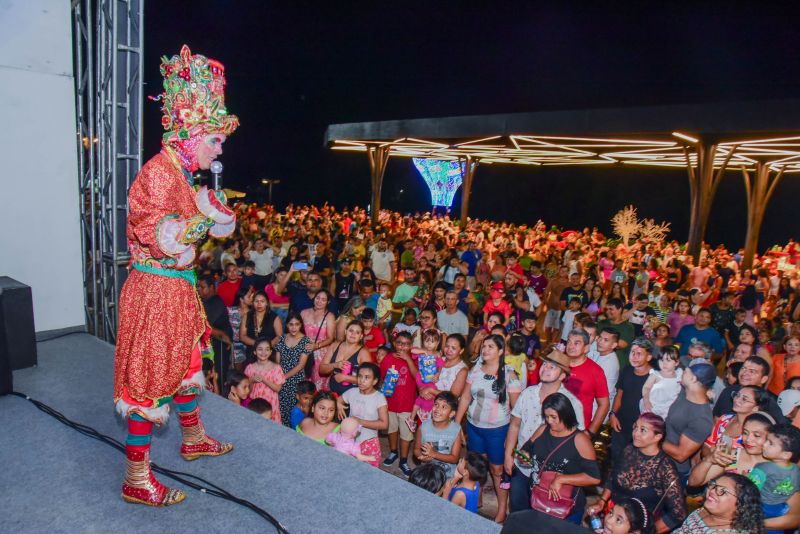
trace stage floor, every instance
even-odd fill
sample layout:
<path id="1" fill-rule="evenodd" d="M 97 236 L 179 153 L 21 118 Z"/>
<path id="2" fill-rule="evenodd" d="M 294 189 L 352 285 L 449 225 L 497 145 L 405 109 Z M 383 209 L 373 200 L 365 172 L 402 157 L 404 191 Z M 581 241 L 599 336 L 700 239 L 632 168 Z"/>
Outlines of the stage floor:
<path id="1" fill-rule="evenodd" d="M 354 460 L 266 420 L 217 396 L 205 394 L 201 401 L 205 424 L 211 436 L 235 443 L 235 450 L 226 456 L 186 462 L 179 457 L 180 433 L 176 419 L 155 433 L 151 459 L 162 466 L 200 476 L 257 505 L 274 515 L 291 533 L 341 532 L 345 533 L 444 532 L 496 533 L 501 529 L 496 524 L 431 495 L 394 476 Z M 237 505 L 184 487 L 188 497 L 182 504 L 162 509 L 124 503 L 119 494 L 124 465 L 123 453 L 64 426 L 23 399 L 6 395 L 0 398 L 0 532 L 28 533 L 53 532 L 136 532 L 219 532 L 244 529 L 260 532 L 274 532 L 271 525 L 252 512 Z M 14 372 L 15 390 L 52 406 L 67 417 L 123 441 L 126 433 L 123 421 L 112 412 L 113 347 L 89 335 L 72 335 L 38 344 L 39 367 Z M 161 476 L 164 484 L 182 486 Z"/>

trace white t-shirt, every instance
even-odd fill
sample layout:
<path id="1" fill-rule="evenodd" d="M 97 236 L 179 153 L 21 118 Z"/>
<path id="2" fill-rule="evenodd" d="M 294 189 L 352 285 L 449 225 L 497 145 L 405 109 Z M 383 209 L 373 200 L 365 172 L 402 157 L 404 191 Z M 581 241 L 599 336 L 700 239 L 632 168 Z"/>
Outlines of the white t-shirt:
<path id="1" fill-rule="evenodd" d="M 461 311 L 457 309 L 455 314 L 450 314 L 444 309 L 437 312 L 437 323 L 440 329 L 444 331 L 447 335 L 458 333 L 468 337 L 469 327 L 467 316 Z"/>
<path id="2" fill-rule="evenodd" d="M 341 397 L 349 404 L 351 416 L 370 421 L 377 421 L 379 418 L 378 411 L 381 406 L 388 406 L 384 395 L 378 391 L 374 391 L 372 394 L 366 395 L 362 394 L 356 387 L 346 390 Z M 356 440 L 357 444 L 378 436 L 377 430 L 362 427 Z"/>
<path id="3" fill-rule="evenodd" d="M 370 256 L 372 264 L 372 269 L 376 277 L 380 280 L 388 281 L 392 279 L 391 263 L 395 261 L 395 255 L 389 250 L 381 251 L 375 247 Z"/>
<path id="4" fill-rule="evenodd" d="M 616 394 L 616 386 L 620 371 L 619 360 L 614 351 L 604 356 L 600 355 L 597 350 L 596 342 L 591 346 L 587 356 L 601 367 L 605 373 L 609 394 L 609 401 L 612 405 Z M 597 408 L 596 400 L 593 405 L 593 415 Z"/>
<path id="5" fill-rule="evenodd" d="M 274 256 L 273 249 L 269 248 L 260 253 L 254 250 L 249 251 L 249 260 L 255 262 L 255 274 L 261 276 L 269 276 L 273 271 L 273 254 Z"/>
<path id="6" fill-rule="evenodd" d="M 519 396 L 515 405 L 511 412 L 511 415 L 521 419 L 520 429 L 517 441 L 517 449 L 526 443 L 537 429 L 545 422 L 542 416 L 542 402 L 540 398 L 540 391 L 543 384 L 538 384 L 526 388 Z M 579 430 L 584 430 L 584 425 L 583 408 L 581 402 L 561 384 L 558 392 L 565 395 L 569 400 L 575 412 L 577 418 Z M 530 469 L 521 468 L 518 464 L 518 466 L 527 477 L 530 473 Z"/>

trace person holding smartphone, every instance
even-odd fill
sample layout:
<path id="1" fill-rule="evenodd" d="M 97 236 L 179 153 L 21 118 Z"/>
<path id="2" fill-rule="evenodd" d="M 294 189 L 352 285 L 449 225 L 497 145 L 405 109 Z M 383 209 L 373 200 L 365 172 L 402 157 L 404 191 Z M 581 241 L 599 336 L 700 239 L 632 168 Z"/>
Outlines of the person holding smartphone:
<path id="1" fill-rule="evenodd" d="M 702 457 L 705 458 L 711 455 L 715 446 L 719 441 L 723 450 L 726 454 L 733 454 L 736 449 L 742 447 L 742 435 L 744 423 L 748 416 L 754 413 L 765 410 L 769 396 L 765 389 L 752 386 L 744 386 L 733 395 L 733 411 L 718 418 L 709 436 L 702 447 Z"/>

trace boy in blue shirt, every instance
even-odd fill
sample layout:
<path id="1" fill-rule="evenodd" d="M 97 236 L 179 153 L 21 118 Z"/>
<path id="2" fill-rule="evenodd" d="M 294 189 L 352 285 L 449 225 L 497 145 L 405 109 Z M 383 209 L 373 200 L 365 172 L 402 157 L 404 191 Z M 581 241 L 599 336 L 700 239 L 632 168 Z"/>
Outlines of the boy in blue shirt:
<path id="1" fill-rule="evenodd" d="M 296 403 L 290 413 L 290 428 L 294 429 L 308 416 L 313 398 L 316 393 L 316 387 L 314 383 L 305 379 L 297 384 L 296 393 Z"/>

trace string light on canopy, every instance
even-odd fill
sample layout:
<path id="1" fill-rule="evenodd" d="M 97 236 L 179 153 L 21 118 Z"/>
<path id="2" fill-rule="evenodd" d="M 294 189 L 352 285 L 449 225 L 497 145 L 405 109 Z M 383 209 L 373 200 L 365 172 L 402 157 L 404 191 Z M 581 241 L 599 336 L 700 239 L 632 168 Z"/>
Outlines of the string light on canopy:
<path id="1" fill-rule="evenodd" d="M 463 161 L 453 160 L 439 160 L 423 158 L 413 158 L 414 165 L 430 189 L 431 195 L 431 202 L 433 207 L 443 207 L 449 210 L 452 206 L 454 195 L 462 183 L 465 168 Z"/>

